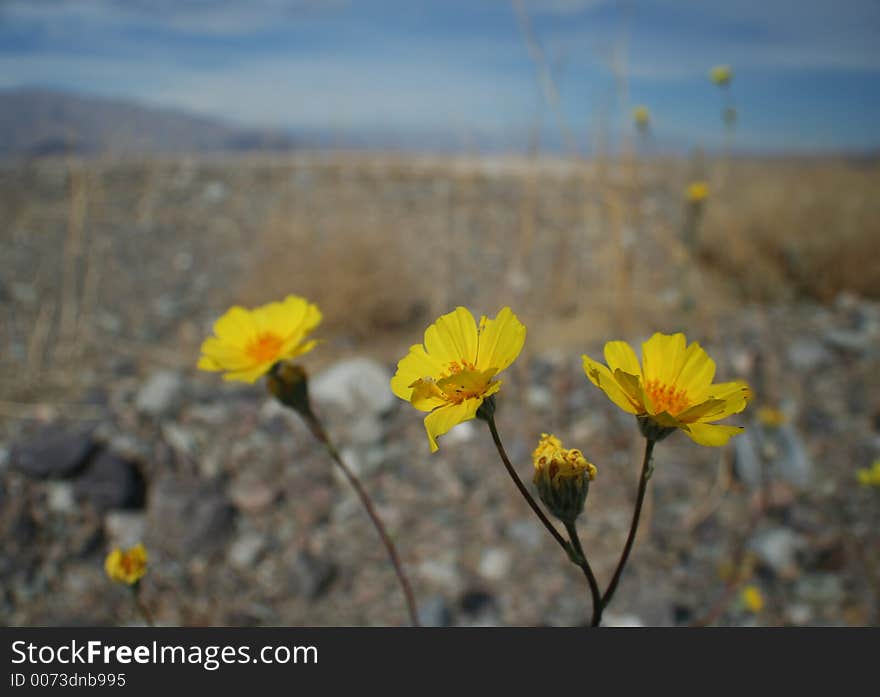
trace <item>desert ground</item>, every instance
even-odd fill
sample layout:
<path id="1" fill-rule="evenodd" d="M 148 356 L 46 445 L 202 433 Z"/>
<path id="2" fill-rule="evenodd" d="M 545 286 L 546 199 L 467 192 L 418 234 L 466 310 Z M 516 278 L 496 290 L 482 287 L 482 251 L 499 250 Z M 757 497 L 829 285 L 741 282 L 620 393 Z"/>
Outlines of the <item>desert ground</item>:
<path id="1" fill-rule="evenodd" d="M 880 488 L 859 483 L 857 473 L 880 458 L 880 168 L 876 161 L 849 159 L 594 158 L 589 160 L 320 153 L 282 155 L 10 160 L 0 164 L 0 621 L 12 625 L 123 625 L 142 623 L 127 591 L 104 577 L 103 558 L 112 546 L 145 542 L 151 558 L 142 598 L 161 625 L 405 625 L 407 615 L 392 569 L 355 495 L 296 417 L 274 402 L 261 384 L 230 383 L 196 369 L 199 345 L 230 304 L 252 306 L 298 293 L 321 306 L 320 346 L 301 361 L 310 373 L 314 403 L 347 462 L 358 472 L 396 541 L 427 625 L 584 625 L 590 618 L 589 594 L 580 573 L 552 542 L 507 478 L 483 422 L 459 425 L 431 455 L 420 415 L 387 388 L 396 363 L 436 317 L 459 304 L 490 316 L 508 304 L 529 328 L 525 351 L 504 375 L 496 419 L 522 479 L 531 481 L 531 452 L 542 432 L 554 432 L 598 467 L 579 531 L 600 582 L 608 582 L 625 536 L 635 493 L 642 443 L 634 422 L 585 379 L 580 355 L 601 356 L 604 341 L 622 338 L 637 346 L 656 331 L 683 331 L 716 358 L 719 380 L 748 379 L 756 398 L 737 420 L 747 431 L 723 448 L 704 448 L 677 434 L 658 444 L 643 524 L 607 625 L 875 625 L 880 623 Z M 709 196 L 699 207 L 685 201 L 684 189 L 695 178 L 709 182 Z M 744 588 L 758 589 L 762 608 L 743 602 Z"/>

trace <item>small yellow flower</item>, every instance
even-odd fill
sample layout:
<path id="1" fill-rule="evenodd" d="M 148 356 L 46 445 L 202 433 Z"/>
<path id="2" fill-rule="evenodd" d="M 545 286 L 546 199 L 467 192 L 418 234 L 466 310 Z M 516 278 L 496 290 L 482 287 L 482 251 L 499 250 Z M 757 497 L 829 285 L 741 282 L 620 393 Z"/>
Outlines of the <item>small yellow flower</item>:
<path id="1" fill-rule="evenodd" d="M 207 371 L 225 371 L 224 379 L 252 383 L 270 370 L 275 363 L 281 360 L 296 358 L 312 350 L 317 342 L 313 340 L 305 341 L 308 334 L 320 323 L 322 316 L 317 307 L 301 297 L 291 295 L 280 302 L 274 302 L 250 310 L 237 306 L 231 308 L 214 323 L 214 334 L 202 343 L 198 368 Z"/>
<path id="2" fill-rule="evenodd" d="M 596 467 L 585 459 L 581 451 L 577 449 L 565 449 L 560 440 L 553 435 L 544 433 L 533 454 L 534 474 L 533 480 L 541 499 L 552 513 L 564 521 L 572 522 L 582 513 L 590 482 L 596 477 Z"/>
<path id="3" fill-rule="evenodd" d="M 642 347 L 642 366 L 631 347 L 624 341 L 607 342 L 603 350 L 607 366 L 583 355 L 583 366 L 587 377 L 623 410 L 637 416 L 645 434 L 648 428 L 653 432 L 652 439 L 657 440 L 680 428 L 699 445 L 722 446 L 734 435 L 742 432 L 743 428 L 709 423 L 743 411 L 752 393 L 744 380 L 712 384 L 716 367 L 714 362 L 696 341 L 687 346 L 684 334 L 667 335 L 656 332 Z"/>
<path id="4" fill-rule="evenodd" d="M 147 552 L 143 544 L 139 544 L 125 551 L 115 547 L 107 556 L 105 560 L 105 571 L 110 580 L 129 585 L 134 585 L 146 574 L 148 557 Z"/>
<path id="5" fill-rule="evenodd" d="M 874 462 L 870 468 L 860 468 L 857 473 L 857 478 L 860 485 L 867 487 L 873 486 L 880 487 L 880 458 Z"/>
<path id="6" fill-rule="evenodd" d="M 650 123 L 650 111 L 645 105 L 639 105 L 633 109 L 633 118 L 636 125 L 640 130 L 646 129 Z"/>
<path id="7" fill-rule="evenodd" d="M 765 406 L 759 409 L 757 415 L 759 422 L 764 426 L 770 429 L 775 429 L 784 425 L 787 421 L 787 416 L 782 410 L 773 407 Z"/>
<path id="8" fill-rule="evenodd" d="M 482 317 L 478 326 L 472 314 L 462 306 L 442 316 L 425 331 L 424 343 L 411 346 L 408 354 L 400 360 L 390 384 L 395 395 L 422 411 L 429 412 L 424 421 L 432 453 L 438 450 L 436 439 L 457 424 L 474 418 L 483 401 L 500 390 L 501 382 L 492 380 L 518 357 L 525 341 L 526 329 L 509 307 L 503 308 L 493 320 Z"/>
<path id="9" fill-rule="evenodd" d="M 748 611 L 755 614 L 760 613 L 764 606 L 764 600 L 762 594 L 758 588 L 752 584 L 742 589 L 741 594 L 741 599 L 743 604 Z"/>
<path id="10" fill-rule="evenodd" d="M 706 199 L 709 195 L 709 185 L 704 181 L 695 181 L 690 183 L 685 190 L 685 196 L 688 201 L 692 203 L 700 203 Z"/>
<path id="11" fill-rule="evenodd" d="M 716 65 L 710 71 L 710 79 L 715 84 L 723 87 L 729 85 L 733 77 L 733 71 L 729 65 Z"/>

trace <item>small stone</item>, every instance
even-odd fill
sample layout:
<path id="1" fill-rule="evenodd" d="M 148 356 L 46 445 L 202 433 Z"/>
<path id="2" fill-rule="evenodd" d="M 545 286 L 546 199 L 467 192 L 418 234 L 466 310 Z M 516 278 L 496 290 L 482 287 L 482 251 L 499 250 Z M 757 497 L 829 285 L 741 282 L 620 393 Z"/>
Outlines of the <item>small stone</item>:
<path id="1" fill-rule="evenodd" d="M 782 578 L 793 578 L 799 573 L 797 554 L 803 546 L 803 539 L 787 527 L 777 527 L 762 531 L 753 538 L 749 546 L 763 563 L 778 576 Z"/>
<path id="2" fill-rule="evenodd" d="M 135 399 L 135 406 L 141 413 L 158 418 L 169 415 L 176 410 L 179 405 L 183 391 L 183 381 L 178 372 L 162 370 L 152 374 L 139 390 Z"/>
<path id="3" fill-rule="evenodd" d="M 100 510 L 121 509 L 137 509 L 143 507 L 145 496 L 145 483 L 142 475 L 133 461 L 123 458 L 108 451 L 102 451 L 89 464 L 85 471 L 73 481 L 76 498 L 87 500 Z"/>
<path id="4" fill-rule="evenodd" d="M 69 477 L 80 471 L 99 448 L 90 431 L 74 431 L 60 430 L 56 427 L 50 425 L 25 443 L 14 448 L 11 458 L 14 467 L 29 477 L 39 479 Z"/>
<path id="5" fill-rule="evenodd" d="M 297 555 L 291 570 L 292 579 L 300 594 L 310 601 L 316 599 L 326 592 L 336 576 L 337 572 L 336 565 L 330 561 L 319 557 L 307 551 L 300 551 Z"/>
<path id="6" fill-rule="evenodd" d="M 245 475 L 236 479 L 230 488 L 230 498 L 237 508 L 245 512 L 256 513 L 265 510 L 273 504 L 277 497 L 278 492 L 269 485 L 257 478 L 250 475 Z"/>
<path id="7" fill-rule="evenodd" d="M 834 329 L 827 332 L 825 336 L 826 342 L 833 347 L 841 351 L 857 354 L 868 353 L 875 338 L 870 333 L 858 330 L 840 329 Z"/>
<path id="8" fill-rule="evenodd" d="M 167 422 L 162 424 L 161 430 L 163 438 L 166 442 L 173 450 L 191 457 L 196 453 L 196 443 L 194 434 L 189 430 L 173 422 Z"/>
<path id="9" fill-rule="evenodd" d="M 512 559 L 510 554 L 507 550 L 498 547 L 494 547 L 486 550 L 482 555 L 478 568 L 479 574 L 484 578 L 490 581 L 499 581 L 507 576 L 512 564 Z"/>
<path id="10" fill-rule="evenodd" d="M 424 627 L 449 627 L 452 623 L 452 613 L 445 599 L 439 595 L 435 595 L 430 597 L 418 606 L 417 612 L 420 625 Z"/>
<path id="11" fill-rule="evenodd" d="M 482 627 L 488 627 L 499 626 L 501 622 L 499 605 L 493 595 L 485 591 L 473 589 L 465 592 L 460 598 L 459 605 L 465 626 Z"/>
<path id="12" fill-rule="evenodd" d="M 830 614 L 834 612 L 836 608 L 844 598 L 845 594 L 842 580 L 837 573 L 813 573 L 799 579 L 794 588 L 794 594 L 797 598 L 814 606 L 820 607 Z"/>
<path id="13" fill-rule="evenodd" d="M 315 402 L 337 406 L 349 413 L 357 413 L 365 410 L 370 413 L 378 415 L 389 411 L 394 407 L 396 399 L 388 386 L 392 376 L 382 364 L 367 358 L 354 358 L 339 362 L 310 380 L 310 395 Z"/>
<path id="14" fill-rule="evenodd" d="M 253 567 L 266 545 L 265 537 L 261 533 L 253 532 L 249 532 L 241 535 L 232 543 L 227 554 L 227 558 L 230 564 L 241 569 L 249 569 Z"/>
<path id="15" fill-rule="evenodd" d="M 148 511 L 149 531 L 152 543 L 167 550 L 170 556 L 183 557 L 209 552 L 224 544 L 231 533 L 235 517 L 235 509 L 218 485 L 193 478 L 177 476 L 166 476 L 158 482 L 151 492 Z"/>
<path id="16" fill-rule="evenodd" d="M 104 515 L 104 531 L 112 546 L 117 546 L 126 550 L 144 541 L 146 528 L 146 516 L 143 512 L 123 511 L 111 511 Z"/>
<path id="17" fill-rule="evenodd" d="M 602 626 L 606 627 L 629 628 L 638 628 L 646 626 L 642 619 L 636 615 L 630 614 L 607 613 L 603 613 Z"/>
<path id="18" fill-rule="evenodd" d="M 808 372 L 825 365 L 829 365 L 833 360 L 832 356 L 819 340 L 805 337 L 794 340 L 790 345 L 788 352 L 789 360 L 793 367 L 799 371 Z"/>
<path id="19" fill-rule="evenodd" d="M 435 559 L 428 559 L 421 562 L 417 568 L 419 576 L 424 580 L 447 589 L 452 592 L 456 592 L 460 588 L 462 581 L 456 565 L 452 561 Z"/>
<path id="20" fill-rule="evenodd" d="M 529 407 L 538 411 L 547 411 L 551 409 L 553 404 L 553 396 L 551 391 L 547 388 L 541 385 L 533 385 L 528 388 L 526 399 Z"/>
<path id="21" fill-rule="evenodd" d="M 72 513 L 76 507 L 73 485 L 69 482 L 64 481 L 60 482 L 50 482 L 46 485 L 47 507 L 54 512 L 58 513 L 67 514 Z"/>

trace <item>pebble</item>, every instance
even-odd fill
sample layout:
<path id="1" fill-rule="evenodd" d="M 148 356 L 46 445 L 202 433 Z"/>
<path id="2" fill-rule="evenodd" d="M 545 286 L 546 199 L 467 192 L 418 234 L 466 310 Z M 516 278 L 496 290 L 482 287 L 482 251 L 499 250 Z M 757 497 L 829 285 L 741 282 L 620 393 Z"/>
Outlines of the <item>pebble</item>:
<path id="1" fill-rule="evenodd" d="M 292 580 L 299 593 L 304 596 L 307 600 L 312 601 L 324 594 L 329 588 L 337 574 L 337 566 L 329 560 L 317 556 L 307 551 L 300 551 L 295 558 L 291 571 Z"/>
<path id="2" fill-rule="evenodd" d="M 310 394 L 315 403 L 333 405 L 353 414 L 364 410 L 371 414 L 380 415 L 389 411 L 395 406 L 396 398 L 389 388 L 391 374 L 382 364 L 372 359 L 359 357 L 341 361 L 310 379 Z"/>
<path id="3" fill-rule="evenodd" d="M 49 482 L 46 486 L 46 499 L 47 507 L 52 511 L 57 513 L 68 514 L 76 510 L 76 504 L 73 486 L 70 482 L 64 481 L 58 481 L 56 482 Z"/>
<path id="4" fill-rule="evenodd" d="M 453 618 L 451 609 L 443 596 L 437 595 L 433 595 L 418 605 L 417 612 L 420 625 L 424 627 L 448 627 L 452 625 Z"/>
<path id="5" fill-rule="evenodd" d="M 218 485 L 193 478 L 173 475 L 160 479 L 151 492 L 148 511 L 149 531 L 151 540 L 168 551 L 171 556 L 183 557 L 209 552 L 225 544 L 232 530 L 235 517 L 235 509 Z"/>
<path id="6" fill-rule="evenodd" d="M 237 477 L 230 487 L 229 493 L 232 501 L 238 509 L 250 513 L 257 513 L 270 507 L 277 498 L 278 492 L 265 482 L 249 474 Z"/>
<path id="7" fill-rule="evenodd" d="M 799 573 L 797 554 L 803 546 L 803 539 L 787 527 L 776 527 L 760 531 L 751 541 L 749 546 L 763 563 L 778 576 L 782 578 L 792 578 Z"/>
<path id="8" fill-rule="evenodd" d="M 144 541 L 146 529 L 146 517 L 143 512 L 125 511 L 110 511 L 104 515 L 104 531 L 111 545 L 127 549 Z"/>
<path id="9" fill-rule="evenodd" d="M 50 425 L 24 443 L 14 448 L 11 458 L 14 467 L 29 477 L 37 479 L 69 477 L 80 471 L 99 448 L 90 431 L 77 431 L 59 430 L 57 426 Z"/>
<path id="10" fill-rule="evenodd" d="M 227 554 L 227 558 L 230 564 L 241 569 L 248 569 L 253 567 L 266 546 L 266 541 L 263 534 L 256 532 L 242 533 L 238 538 L 236 538 L 230 546 Z"/>
<path id="11" fill-rule="evenodd" d="M 182 398 L 184 383 L 179 373 L 172 371 L 162 370 L 153 373 L 141 387 L 135 398 L 135 406 L 141 413 L 157 418 L 171 415 L 178 407 Z"/>
<path id="12" fill-rule="evenodd" d="M 512 558 L 510 552 L 500 547 L 493 547 L 484 551 L 481 557 L 478 567 L 478 573 L 487 580 L 492 581 L 499 581 L 506 577 L 509 572 L 512 565 Z"/>
<path id="13" fill-rule="evenodd" d="M 114 509 L 137 509 L 143 507 L 145 496 L 145 483 L 142 475 L 134 462 L 107 451 L 102 451 L 91 461 L 85 471 L 73 481 L 73 486 L 77 498 L 88 501 L 98 509 L 104 511 Z"/>

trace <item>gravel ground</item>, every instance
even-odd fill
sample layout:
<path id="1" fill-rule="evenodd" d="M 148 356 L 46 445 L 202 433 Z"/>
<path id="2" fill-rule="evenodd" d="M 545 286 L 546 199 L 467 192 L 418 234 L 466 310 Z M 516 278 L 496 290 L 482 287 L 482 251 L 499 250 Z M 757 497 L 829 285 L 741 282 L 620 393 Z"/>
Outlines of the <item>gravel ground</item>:
<path id="1" fill-rule="evenodd" d="M 621 289 L 608 267 L 614 248 L 568 259 L 559 241 L 583 209 L 577 198 L 579 175 L 550 168 L 538 177 L 532 214 L 521 203 L 531 181 L 516 168 L 460 172 L 447 164 L 415 170 L 308 162 L 256 164 L 180 160 L 151 163 L 35 163 L 6 166 L 0 173 L 4 270 L 0 283 L 3 400 L 0 409 L 0 616 L 10 625 L 134 624 L 140 621 L 127 592 L 104 579 L 102 561 L 110 546 L 145 541 L 151 556 L 142 596 L 162 625 L 405 625 L 405 605 L 377 537 L 352 491 L 295 417 L 271 401 L 262 387 L 230 384 L 193 370 L 199 342 L 218 313 L 260 284 L 306 293 L 326 309 L 327 341 L 307 359 L 317 408 L 350 465 L 359 473 L 398 544 L 426 625 L 578 625 L 589 621 L 589 596 L 579 569 L 568 563 L 516 493 L 481 422 L 463 424 L 441 440 L 441 452 L 430 456 L 419 414 L 379 387 L 435 314 L 460 301 L 490 314 L 501 302 L 513 305 L 529 327 L 528 349 L 507 374 L 496 418 L 510 454 L 524 479 L 530 480 L 530 452 L 542 431 L 553 431 L 599 468 L 579 529 L 597 575 L 607 583 L 627 531 L 641 453 L 635 424 L 587 382 L 580 367 L 580 353 L 599 356 L 604 339 L 644 340 L 654 330 L 684 329 L 717 359 L 719 379 L 747 378 L 759 396 L 740 421 L 748 430 L 723 449 L 701 448 L 678 434 L 658 445 L 643 525 L 627 572 L 606 618 L 607 624 L 878 624 L 880 617 L 879 491 L 857 485 L 856 471 L 880 457 L 880 304 L 845 292 L 824 306 L 803 299 L 757 304 L 739 302 L 716 278 L 695 268 L 686 286 L 676 282 L 677 252 L 648 232 L 633 246 L 632 313 L 628 320 L 617 316 Z M 319 279 L 291 276 L 265 255 L 287 236 L 330 256 L 359 219 L 370 233 L 406 223 L 407 233 L 376 238 L 402 271 L 381 273 L 386 287 L 364 274 L 365 298 L 335 299 L 334 256 L 309 257 Z M 646 185 L 657 216 L 674 226 L 675 199 L 661 186 Z M 356 301 L 359 317 L 375 317 L 347 331 L 326 308 Z M 578 270 L 577 284 L 596 290 L 574 297 L 552 272 L 560 267 Z M 765 607 L 750 612 L 739 595 L 746 584 L 759 588 Z M 761 423 L 760 406 L 780 409 L 779 424 Z M 523 243 L 523 217 L 535 224 L 530 246 Z M 427 290 L 404 285 L 414 267 Z M 495 239 L 511 218 L 519 234 Z M 451 261 L 437 256 L 451 242 L 458 252 Z"/>

